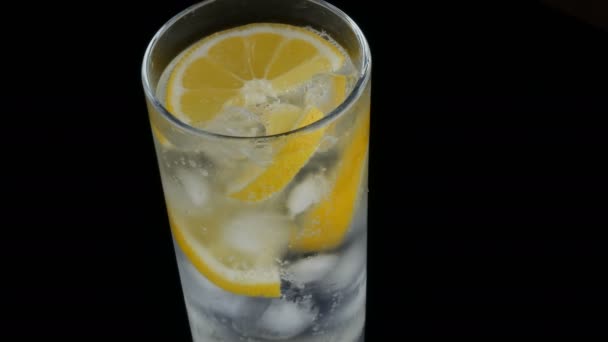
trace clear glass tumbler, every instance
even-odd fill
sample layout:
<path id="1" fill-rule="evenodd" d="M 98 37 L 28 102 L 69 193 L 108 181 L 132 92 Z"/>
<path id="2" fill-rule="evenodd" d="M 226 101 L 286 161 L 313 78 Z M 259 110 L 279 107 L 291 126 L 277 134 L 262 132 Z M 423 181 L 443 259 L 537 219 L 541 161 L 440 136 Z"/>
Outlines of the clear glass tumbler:
<path id="1" fill-rule="evenodd" d="M 366 39 L 355 23 L 341 10 L 322 0 L 211 0 L 191 6 L 169 20 L 153 37 L 145 53 L 142 69 L 143 84 L 184 296 L 194 341 L 362 341 L 365 323 L 367 224 L 367 186 L 371 57 Z M 246 62 L 246 67 L 235 66 L 238 60 Z"/>

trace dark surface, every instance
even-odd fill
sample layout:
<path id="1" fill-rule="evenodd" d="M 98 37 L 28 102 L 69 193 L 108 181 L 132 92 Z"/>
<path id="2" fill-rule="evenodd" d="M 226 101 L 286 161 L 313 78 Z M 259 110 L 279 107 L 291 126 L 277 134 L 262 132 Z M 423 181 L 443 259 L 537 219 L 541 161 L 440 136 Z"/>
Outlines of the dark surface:
<path id="1" fill-rule="evenodd" d="M 368 2 L 332 1 L 357 20 L 370 41 L 374 59 L 370 177 L 368 341 L 383 341 L 425 336 L 467 336 L 608 335 L 607 320 L 606 243 L 601 234 L 608 226 L 606 171 L 606 127 L 601 120 L 608 112 L 608 33 L 536 2 L 494 1 L 406 4 L 398 10 L 391 0 Z M 6 212 L 8 233 L 1 253 L 8 273 L 3 307 L 9 311 L 4 326 L 29 325 L 18 334 L 67 337 L 96 336 L 141 338 L 166 334 L 171 341 L 188 341 L 189 334 L 140 81 L 140 62 L 149 39 L 167 19 L 194 1 L 174 1 L 137 8 L 129 3 L 105 1 L 77 6 L 54 3 L 9 12 L 22 18 L 20 27 L 35 27 L 38 33 L 7 34 L 5 45 L 18 53 L 8 55 L 8 118 L 25 120 L 5 126 Z"/>

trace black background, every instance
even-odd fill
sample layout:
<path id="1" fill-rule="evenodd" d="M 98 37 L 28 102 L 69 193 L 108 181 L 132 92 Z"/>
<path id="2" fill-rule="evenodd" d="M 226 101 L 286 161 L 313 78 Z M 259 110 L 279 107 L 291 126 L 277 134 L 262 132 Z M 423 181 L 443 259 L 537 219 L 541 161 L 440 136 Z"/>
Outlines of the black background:
<path id="1" fill-rule="evenodd" d="M 367 341 L 387 341 L 426 336 L 564 336 L 607 335 L 606 242 L 601 233 L 608 227 L 606 173 L 606 126 L 601 120 L 608 112 L 608 32 L 534 1 L 491 1 L 413 2 L 333 0 L 359 24 L 369 40 L 373 56 L 371 158 L 370 163 L 369 262 Z M 147 42 L 165 21 L 194 1 L 138 2 L 107 1 L 91 3 L 22 3 L 22 8 L 5 10 L 6 22 L 4 42 L 4 115 L 5 223 L 3 243 L 5 327 L 17 327 L 20 341 L 26 335 L 78 337 L 104 336 L 109 338 L 163 336 L 172 341 L 188 341 L 189 335 L 140 78 L 140 65 Z"/>

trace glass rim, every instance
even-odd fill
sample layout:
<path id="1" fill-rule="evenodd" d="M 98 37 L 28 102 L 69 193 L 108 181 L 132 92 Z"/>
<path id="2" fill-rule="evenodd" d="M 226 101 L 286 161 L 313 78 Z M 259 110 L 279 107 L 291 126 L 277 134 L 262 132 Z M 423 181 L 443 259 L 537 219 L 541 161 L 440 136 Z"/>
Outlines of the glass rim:
<path id="1" fill-rule="evenodd" d="M 179 119 L 167 109 L 157 97 L 156 92 L 152 88 L 148 71 L 151 64 L 151 54 L 160 38 L 178 21 L 188 14 L 218 0 L 205 0 L 188 7 L 172 17 L 154 34 L 145 51 L 141 71 L 142 81 L 145 95 L 162 116 L 172 124 L 193 135 L 208 138 L 216 138 L 240 140 L 249 140 L 270 139 L 315 130 L 328 124 L 350 110 L 361 96 L 365 90 L 371 74 L 371 53 L 367 40 L 358 25 L 347 14 L 337 7 L 323 0 L 305 0 L 318 5 L 324 7 L 346 23 L 356 36 L 357 42 L 361 49 L 361 66 L 354 86 L 345 99 L 335 108 L 322 118 L 304 126 L 288 131 L 270 135 L 252 136 L 240 136 L 223 134 L 209 131 L 195 127 Z"/>

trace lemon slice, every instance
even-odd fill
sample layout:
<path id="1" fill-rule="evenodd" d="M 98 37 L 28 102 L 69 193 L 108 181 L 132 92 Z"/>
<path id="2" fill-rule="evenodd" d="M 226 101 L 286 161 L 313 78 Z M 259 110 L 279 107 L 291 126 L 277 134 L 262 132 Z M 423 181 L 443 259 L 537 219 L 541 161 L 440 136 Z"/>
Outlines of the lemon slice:
<path id="1" fill-rule="evenodd" d="M 173 145 L 165 135 L 161 131 L 158 127 L 156 122 L 155 121 L 156 113 L 156 109 L 150 104 L 152 103 L 147 103 L 147 105 L 149 113 L 151 113 L 150 118 L 150 122 L 152 134 L 155 140 L 162 146 L 166 148 L 174 147 L 173 146 Z M 151 114 L 154 113 L 153 115 Z"/>
<path id="2" fill-rule="evenodd" d="M 166 105 L 168 110 L 185 123 L 205 123 L 219 113 L 224 106 L 236 97 L 241 98 L 240 104 L 251 105 L 265 102 L 269 96 L 276 96 L 309 80 L 316 74 L 336 72 L 345 64 L 345 56 L 339 48 L 313 31 L 291 25 L 270 23 L 256 23 L 242 26 L 212 34 L 192 46 L 179 56 L 170 75 L 166 89 Z"/>
<path id="3" fill-rule="evenodd" d="M 255 202 L 263 200 L 284 188 L 294 177 L 316 150 L 320 143 L 324 133 L 324 129 L 320 128 L 312 131 L 298 133 L 294 136 L 287 136 L 284 144 L 273 160 L 272 164 L 251 181 L 242 189 L 229 195 L 233 198 L 244 201 Z M 305 114 L 300 122 L 296 126 L 304 126 L 316 121 L 323 117 L 323 113 L 314 108 Z"/>
<path id="4" fill-rule="evenodd" d="M 152 133 L 160 144 L 165 147 L 171 147 L 173 146 L 171 142 L 164 136 L 156 126 L 152 124 L 151 126 L 152 132 Z"/>
<path id="5" fill-rule="evenodd" d="M 291 236 L 290 248 L 296 251 L 309 252 L 330 249 L 339 245 L 345 235 L 352 220 L 365 168 L 365 161 L 367 156 L 369 129 L 369 114 L 367 113 L 360 118 L 350 142 L 342 153 L 342 156 L 334 174 L 335 183 L 328 195 L 312 208 L 301 221 L 303 226 Z"/>
<path id="6" fill-rule="evenodd" d="M 184 254 L 195 268 L 210 281 L 220 288 L 235 294 L 262 297 L 279 297 L 281 293 L 280 288 L 280 272 L 276 260 L 286 249 L 292 226 L 287 219 L 272 214 L 254 213 L 241 213 L 237 216 L 223 221 L 210 219 L 203 220 L 181 215 L 173 215 L 174 210 L 169 210 L 170 224 L 174 239 Z"/>

